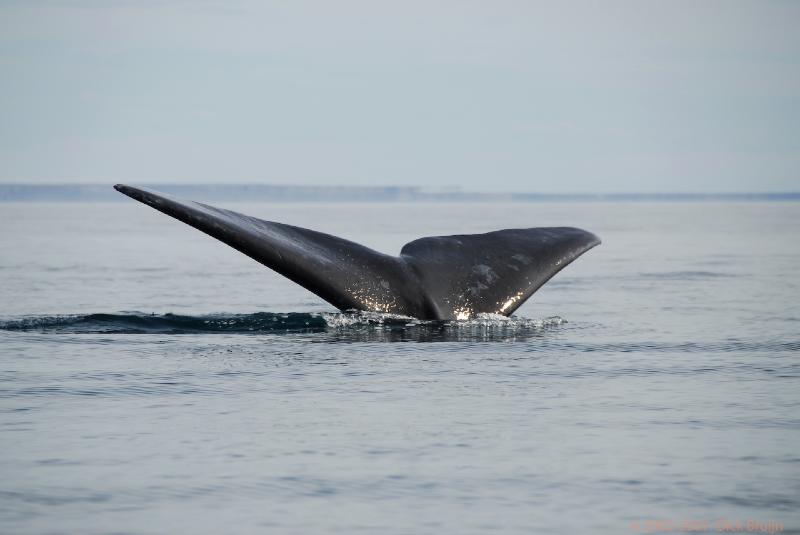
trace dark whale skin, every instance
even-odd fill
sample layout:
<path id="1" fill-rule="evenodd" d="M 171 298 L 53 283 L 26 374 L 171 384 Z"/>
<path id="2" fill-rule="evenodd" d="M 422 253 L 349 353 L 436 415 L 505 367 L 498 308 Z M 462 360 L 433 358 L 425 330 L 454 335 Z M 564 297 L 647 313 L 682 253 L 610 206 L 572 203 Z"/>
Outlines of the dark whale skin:
<path id="1" fill-rule="evenodd" d="M 341 310 L 353 309 L 396 314 L 428 320 L 469 319 L 481 313 L 511 314 L 548 280 L 583 253 L 602 242 L 590 232 L 570 227 L 555 227 L 499 230 L 482 234 L 444 236 L 420 238 L 405 245 L 398 256 L 390 256 L 338 237 L 304 228 L 263 220 L 196 202 L 182 200 L 155 191 L 118 184 L 114 186 L 118 191 L 181 221 L 227 244 L 302 286 Z"/>

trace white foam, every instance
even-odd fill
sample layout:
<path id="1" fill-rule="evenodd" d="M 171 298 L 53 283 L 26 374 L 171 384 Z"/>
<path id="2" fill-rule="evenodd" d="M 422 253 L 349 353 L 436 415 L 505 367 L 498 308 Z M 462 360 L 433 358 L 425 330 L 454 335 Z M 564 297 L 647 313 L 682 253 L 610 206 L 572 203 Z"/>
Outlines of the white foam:
<path id="1" fill-rule="evenodd" d="M 368 326 L 380 327 L 388 324 L 397 325 L 415 326 L 425 322 L 408 316 L 386 313 L 362 311 L 356 312 L 328 313 L 319 314 L 330 328 L 341 329 Z"/>
<path id="2" fill-rule="evenodd" d="M 448 326 L 459 328 L 475 328 L 473 327 L 512 329 L 521 328 L 540 328 L 561 325 L 568 322 L 559 316 L 555 316 L 539 319 L 535 319 L 513 316 L 510 317 L 494 313 L 482 313 L 473 318 L 466 320 L 452 321 L 448 322 Z"/>
<path id="3" fill-rule="evenodd" d="M 407 316 L 386 313 L 359 311 L 351 311 L 339 313 L 319 313 L 329 328 L 346 330 L 353 328 L 370 327 L 378 329 L 386 327 L 398 328 L 402 327 L 410 329 L 429 326 L 443 326 L 449 330 L 473 330 L 477 329 L 498 330 L 511 330 L 536 329 L 561 325 L 568 322 L 564 319 L 558 316 L 535 319 L 514 316 L 510 317 L 493 313 L 482 313 L 473 318 L 465 320 L 450 320 L 446 321 L 422 320 Z"/>

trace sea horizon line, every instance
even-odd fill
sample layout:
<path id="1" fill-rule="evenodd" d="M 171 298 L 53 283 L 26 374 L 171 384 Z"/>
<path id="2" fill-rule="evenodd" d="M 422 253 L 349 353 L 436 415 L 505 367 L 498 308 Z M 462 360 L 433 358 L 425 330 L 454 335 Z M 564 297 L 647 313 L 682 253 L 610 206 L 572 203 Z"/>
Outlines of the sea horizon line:
<path id="1" fill-rule="evenodd" d="M 417 186 L 299 185 L 268 183 L 239 183 L 235 184 L 213 183 L 146 183 L 137 185 L 158 190 L 164 193 L 199 200 L 241 202 L 302 202 L 306 201 L 323 202 L 783 202 L 800 201 L 800 191 L 704 192 L 635 192 L 541 192 L 475 191 L 458 188 L 444 188 L 436 189 Z M 0 202 L 115 202 L 125 200 L 113 188 L 113 183 L 0 183 Z"/>

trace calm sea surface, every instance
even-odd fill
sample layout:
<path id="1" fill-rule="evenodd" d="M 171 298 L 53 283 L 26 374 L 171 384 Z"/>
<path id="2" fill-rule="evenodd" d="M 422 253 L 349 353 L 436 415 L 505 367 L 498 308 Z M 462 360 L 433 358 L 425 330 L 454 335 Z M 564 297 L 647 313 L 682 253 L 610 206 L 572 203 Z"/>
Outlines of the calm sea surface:
<path id="1" fill-rule="evenodd" d="M 688 520 L 705 533 L 727 524 L 783 525 L 784 533 L 800 531 L 800 203 L 365 204 L 226 204 L 232 210 L 337 234 L 394 255 L 408 241 L 423 236 L 554 225 L 578 226 L 598 234 L 604 241 L 559 274 L 519 310 L 516 319 L 437 324 L 376 316 L 339 314 L 320 299 L 226 246 L 133 200 L 116 204 L 0 203 L 0 533 L 485 533 L 633 533 L 679 531 Z"/>

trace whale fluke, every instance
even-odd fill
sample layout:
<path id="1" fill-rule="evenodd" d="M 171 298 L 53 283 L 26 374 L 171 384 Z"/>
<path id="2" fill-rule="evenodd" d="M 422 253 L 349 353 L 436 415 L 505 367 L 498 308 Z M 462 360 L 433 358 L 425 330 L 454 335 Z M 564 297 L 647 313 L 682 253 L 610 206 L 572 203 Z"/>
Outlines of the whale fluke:
<path id="1" fill-rule="evenodd" d="M 599 237 L 578 228 L 562 227 L 499 230 L 483 234 L 427 237 L 405 244 L 398 257 L 383 254 L 353 242 L 327 234 L 285 224 L 267 221 L 200 203 L 181 200 L 155 191 L 118 184 L 114 188 L 128 196 L 209 234 L 304 287 L 341 310 L 355 309 L 399 314 L 424 319 L 468 319 L 480 313 L 511 314 L 548 280 L 583 253 L 600 243 Z"/>

